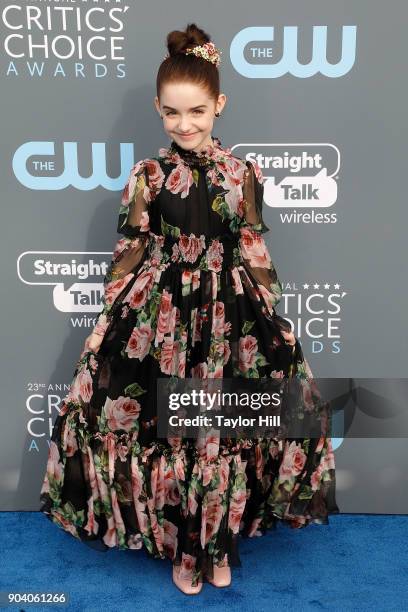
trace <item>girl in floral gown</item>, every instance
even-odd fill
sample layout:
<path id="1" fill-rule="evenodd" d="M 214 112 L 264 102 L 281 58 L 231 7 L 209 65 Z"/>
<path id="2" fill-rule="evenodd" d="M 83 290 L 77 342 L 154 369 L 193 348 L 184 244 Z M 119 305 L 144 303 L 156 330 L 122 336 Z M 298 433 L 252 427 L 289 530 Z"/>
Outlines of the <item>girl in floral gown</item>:
<path id="1" fill-rule="evenodd" d="M 239 566 L 238 536 L 258 536 L 275 527 L 278 520 L 295 529 L 314 523 L 328 523 L 328 514 L 339 512 L 335 499 L 335 464 L 330 437 L 224 439 L 157 438 L 156 382 L 158 378 L 296 378 L 300 381 L 305 412 L 318 406 L 319 399 L 312 373 L 288 321 L 275 312 L 283 291 L 262 234 L 268 230 L 262 217 L 263 177 L 258 164 L 237 157 L 212 134 L 214 116 L 220 115 L 227 98 L 219 92 L 217 50 L 203 31 L 191 23 L 184 32 L 174 31 L 167 36 L 169 54 L 163 61 L 158 72 L 155 104 L 172 144 L 159 150 L 157 156 L 139 160 L 131 169 L 120 202 L 117 231 L 120 235 L 104 283 L 103 307 L 77 362 L 69 392 L 55 421 L 41 494 L 41 511 L 59 527 L 98 550 L 143 548 L 155 558 L 172 559 L 174 583 L 185 593 L 199 593 L 204 579 L 219 587 L 231 582 L 230 566 Z"/>

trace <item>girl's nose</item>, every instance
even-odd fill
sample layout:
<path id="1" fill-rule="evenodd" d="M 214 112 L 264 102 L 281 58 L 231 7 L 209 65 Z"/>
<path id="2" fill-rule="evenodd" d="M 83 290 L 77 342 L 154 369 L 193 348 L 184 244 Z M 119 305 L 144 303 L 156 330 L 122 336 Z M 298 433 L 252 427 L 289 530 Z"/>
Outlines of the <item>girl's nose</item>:
<path id="1" fill-rule="evenodd" d="M 179 128 L 181 132 L 189 133 L 190 129 L 190 127 L 188 119 L 184 118 L 185 119 L 181 118 L 179 124 Z"/>

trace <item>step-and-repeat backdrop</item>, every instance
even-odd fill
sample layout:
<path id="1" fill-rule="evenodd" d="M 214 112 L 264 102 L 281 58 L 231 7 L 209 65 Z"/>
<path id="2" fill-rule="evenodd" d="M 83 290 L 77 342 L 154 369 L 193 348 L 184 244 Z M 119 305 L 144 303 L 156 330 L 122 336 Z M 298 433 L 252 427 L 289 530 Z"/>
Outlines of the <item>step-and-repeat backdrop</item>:
<path id="1" fill-rule="evenodd" d="M 407 4 L 402 0 L 384 3 L 379 0 L 283 2 L 235 0 L 231 2 L 108 0 L 4 0 L 1 4 L 2 52 L 0 60 L 1 104 L 2 303 L 1 314 L 0 510 L 38 510 L 39 491 L 44 473 L 50 433 L 62 398 L 67 394 L 78 356 L 101 308 L 102 281 L 117 239 L 116 228 L 121 190 L 135 161 L 155 154 L 170 143 L 153 104 L 156 73 L 165 52 L 165 34 L 192 21 L 210 33 L 222 53 L 221 83 L 228 102 L 212 133 L 239 156 L 257 160 L 265 177 L 265 222 L 272 230 L 264 236 L 285 291 L 277 311 L 292 322 L 315 376 L 348 380 L 341 402 L 375 419 L 381 412 L 381 401 L 407 373 L 406 180 L 407 107 L 406 58 Z M 406 513 L 408 504 L 406 436 L 334 437 L 338 503 L 342 512 Z M 363 381 L 376 380 L 375 389 L 364 388 Z M 362 406 L 354 390 L 360 387 Z"/>

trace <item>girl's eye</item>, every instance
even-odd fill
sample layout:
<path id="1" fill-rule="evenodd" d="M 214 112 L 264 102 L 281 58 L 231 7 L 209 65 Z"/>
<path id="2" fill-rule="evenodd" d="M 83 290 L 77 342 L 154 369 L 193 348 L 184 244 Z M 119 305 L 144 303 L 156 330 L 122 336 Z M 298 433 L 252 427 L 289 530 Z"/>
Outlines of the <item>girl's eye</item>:
<path id="1" fill-rule="evenodd" d="M 198 109 L 193 112 L 195 113 L 202 114 L 205 112 L 202 110 Z M 166 116 L 173 115 L 175 114 L 174 111 L 170 111 L 166 113 Z"/>

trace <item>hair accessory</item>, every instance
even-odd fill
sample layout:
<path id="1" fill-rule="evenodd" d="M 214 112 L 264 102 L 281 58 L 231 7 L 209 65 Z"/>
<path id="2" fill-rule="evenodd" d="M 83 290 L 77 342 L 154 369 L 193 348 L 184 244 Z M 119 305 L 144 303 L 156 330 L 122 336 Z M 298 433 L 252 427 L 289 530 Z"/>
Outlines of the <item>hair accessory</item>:
<path id="1" fill-rule="evenodd" d="M 185 55 L 193 54 L 206 60 L 214 64 L 218 67 L 220 64 L 222 51 L 218 50 L 215 46 L 213 42 L 207 42 L 207 43 L 190 48 L 186 49 L 184 52 Z M 163 59 L 170 57 L 168 52 Z"/>

